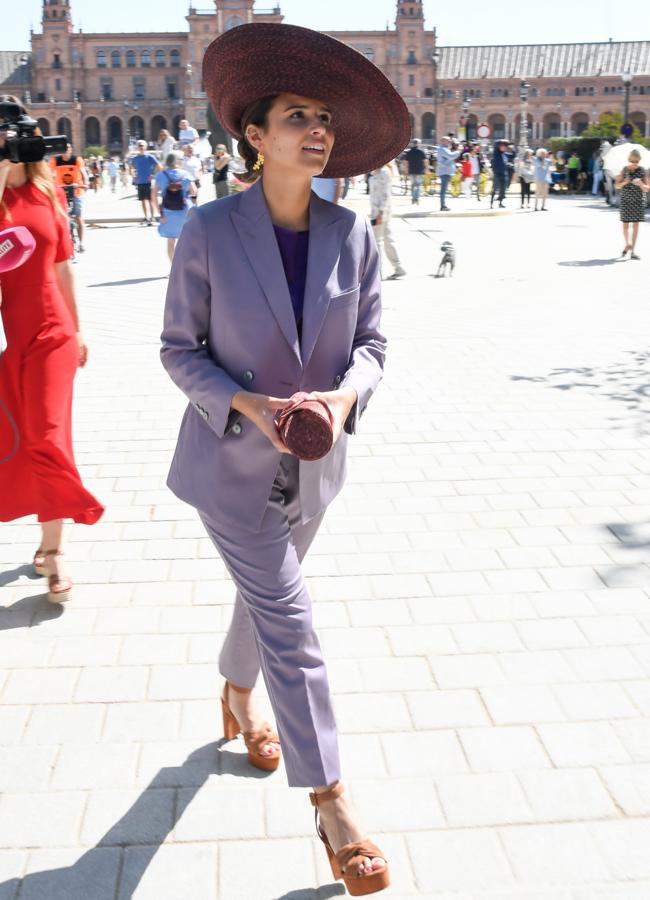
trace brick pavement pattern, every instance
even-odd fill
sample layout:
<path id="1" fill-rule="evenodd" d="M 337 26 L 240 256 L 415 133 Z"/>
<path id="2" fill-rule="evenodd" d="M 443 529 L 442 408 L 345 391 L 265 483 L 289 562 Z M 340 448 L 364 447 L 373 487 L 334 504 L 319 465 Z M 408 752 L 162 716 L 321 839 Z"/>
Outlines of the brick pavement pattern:
<path id="1" fill-rule="evenodd" d="M 352 443 L 348 485 L 330 510 L 306 565 L 333 689 L 346 776 L 362 822 L 390 858 L 394 885 L 386 897 L 469 900 L 646 900 L 650 895 L 650 494 L 648 235 L 641 228 L 640 261 L 614 261 L 621 247 L 617 215 L 590 201 L 561 198 L 548 213 L 449 219 L 424 215 L 437 204 L 427 198 L 416 212 L 398 204 L 394 227 L 408 278 L 385 284 L 385 327 L 390 343 L 386 377 Z M 176 501 L 164 484 L 184 402 L 157 362 L 167 266 L 163 241 L 151 229 L 125 226 L 91 231 L 77 269 L 82 316 L 91 350 L 89 367 L 78 376 L 75 417 L 77 458 L 88 485 L 108 506 L 100 525 L 73 528 L 67 554 L 77 593 L 65 610 L 48 604 L 28 564 L 39 538 L 33 520 L 3 526 L 0 537 L 0 900 L 272 900 L 314 900 L 337 895 L 304 790 L 288 790 L 282 770 L 267 778 L 247 767 L 240 741 L 220 747 L 218 655 L 234 591 L 193 510 Z M 458 264 L 454 279 L 433 280 L 443 238 L 457 246 Z M 135 213 L 136 201 L 110 199 Z"/>

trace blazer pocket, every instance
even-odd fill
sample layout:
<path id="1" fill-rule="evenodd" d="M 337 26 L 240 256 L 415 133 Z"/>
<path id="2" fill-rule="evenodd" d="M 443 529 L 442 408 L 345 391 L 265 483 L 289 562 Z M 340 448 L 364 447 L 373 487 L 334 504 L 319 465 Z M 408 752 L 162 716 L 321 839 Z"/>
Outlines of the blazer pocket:
<path id="1" fill-rule="evenodd" d="M 330 306 L 333 307 L 343 306 L 358 301 L 360 293 L 360 285 L 353 288 L 337 294 L 332 295 L 329 300 Z"/>

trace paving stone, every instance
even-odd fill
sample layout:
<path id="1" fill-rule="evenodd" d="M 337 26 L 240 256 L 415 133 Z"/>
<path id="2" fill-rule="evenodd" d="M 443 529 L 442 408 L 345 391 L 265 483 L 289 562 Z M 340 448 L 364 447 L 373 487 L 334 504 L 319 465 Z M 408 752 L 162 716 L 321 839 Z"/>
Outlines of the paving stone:
<path id="1" fill-rule="evenodd" d="M 632 765 L 603 766 L 599 768 L 599 773 L 615 802 L 627 816 L 650 816 L 650 764 Z"/>
<path id="2" fill-rule="evenodd" d="M 17 669 L 10 672 L 1 695 L 2 702 L 6 704 L 64 703 L 70 700 L 80 675 L 80 670 L 76 668 L 49 669 L 45 674 L 44 669 Z"/>
<path id="3" fill-rule="evenodd" d="M 447 690 L 443 691 L 425 691 L 411 692 L 407 694 L 407 700 L 416 729 L 446 728 L 489 724 L 488 716 L 477 692 L 469 690 Z"/>
<path id="4" fill-rule="evenodd" d="M 507 772 L 524 769 L 550 768 L 551 763 L 534 729 L 522 726 L 508 726 L 506 727 L 473 728 L 459 729 L 458 736 L 462 744 L 472 770 L 476 772 Z"/>
<path id="5" fill-rule="evenodd" d="M 537 821 L 571 821 L 615 817 L 619 814 L 611 798 L 595 771 L 588 769 L 549 769 L 547 770 L 525 771 L 518 772 L 518 777 Z"/>
<path id="6" fill-rule="evenodd" d="M 621 685 L 604 682 L 592 684 L 568 684 L 554 686 L 553 690 L 568 718 L 575 721 L 581 721 L 600 719 L 605 720 L 638 716 L 638 711 L 629 699 Z"/>
<path id="7" fill-rule="evenodd" d="M 176 814 L 174 790 L 154 787 L 142 791 L 132 790 L 94 790 L 88 795 L 80 837 L 81 845 L 119 846 L 137 844 L 154 844 L 163 842 L 172 831 Z"/>
<path id="8" fill-rule="evenodd" d="M 504 725 L 509 724 L 544 722 L 556 722 L 564 719 L 564 715 L 550 688 L 539 685 L 530 685 L 523 687 L 514 685 L 488 686 L 481 688 L 481 695 L 490 715 L 496 724 Z"/>
<path id="9" fill-rule="evenodd" d="M 588 827 L 594 838 L 604 861 L 611 871 L 615 880 L 622 881 L 650 878 L 650 856 L 647 851 L 650 835 L 650 820 L 646 818 L 635 820 L 604 822 L 595 822 Z"/>
<path id="10" fill-rule="evenodd" d="M 260 893 L 260 872 L 264 873 L 265 890 L 268 897 L 290 897 L 292 893 L 297 898 L 319 896 L 311 891 L 318 883 L 314 860 L 312 840 L 296 838 L 283 840 L 226 841 L 220 849 L 219 870 L 219 896 L 233 900 L 249 900 Z M 251 859 L 255 859 L 255 865 L 251 865 Z M 328 882 L 332 882 L 331 871 Z"/>
<path id="11" fill-rule="evenodd" d="M 519 783 L 512 773 L 490 773 L 486 774 L 442 775 L 435 779 L 437 789 L 447 822 L 453 827 L 480 826 L 520 822 L 530 822 L 533 818 L 531 810 Z"/>
<path id="12" fill-rule="evenodd" d="M 0 847 L 11 849 L 56 847 L 63 845 L 72 846 L 76 844 L 80 824 L 86 800 L 85 795 L 79 791 L 71 792 L 49 793 L 43 792 L 35 793 L 5 794 L 0 803 Z"/>
<path id="13" fill-rule="evenodd" d="M 169 900 L 183 896 L 190 896 L 208 900 L 216 900 L 218 880 L 217 847 L 203 844 L 165 844 L 158 846 L 126 847 L 120 881 L 118 900 Z"/>
<path id="14" fill-rule="evenodd" d="M 61 749 L 52 770 L 51 785 L 54 790 L 94 789 L 111 788 L 127 788 L 133 786 L 139 752 L 139 746 L 133 743 L 125 744 L 89 744 L 67 743 Z"/>
<path id="15" fill-rule="evenodd" d="M 530 826 L 519 828 L 500 828 L 499 833 L 510 863 L 518 880 L 541 886 L 556 883 L 561 886 L 610 879 L 611 870 L 604 860 L 603 853 L 586 825 L 569 823 Z"/>
<path id="16" fill-rule="evenodd" d="M 84 668 L 81 672 L 75 692 L 75 700 L 82 702 L 100 702 L 135 701 L 144 699 L 149 673 L 146 667 L 140 666 L 117 667 L 107 666 L 101 667 Z"/>
<path id="17" fill-rule="evenodd" d="M 261 789 L 248 787 L 244 791 L 237 785 L 226 785 L 207 783 L 198 790 L 192 789 L 180 789 L 179 794 L 179 808 L 184 809 L 175 827 L 174 834 L 175 839 L 182 842 L 247 839 L 262 838 L 265 834 L 263 793 Z"/>
<path id="18" fill-rule="evenodd" d="M 606 722 L 576 723 L 543 724 L 538 726 L 538 732 L 554 764 L 559 767 L 603 765 L 610 763 L 629 763 L 630 756 L 626 749 L 625 743 L 620 740 L 611 724 Z"/>
<path id="19" fill-rule="evenodd" d="M 381 737 L 388 773 L 392 776 L 422 776 L 427 775 L 436 776 L 448 773 L 463 773 L 468 771 L 469 767 L 461 744 L 455 732 L 441 730 L 437 731 L 421 731 L 404 734 L 385 734 Z"/>
<path id="20" fill-rule="evenodd" d="M 22 882 L 20 896 L 32 900 L 86 900 L 90 897 L 97 900 L 113 900 L 117 885 L 121 853 L 120 849 L 94 848 L 83 853 L 79 850 L 69 849 L 34 850 L 30 854 L 26 874 Z"/>
<path id="21" fill-rule="evenodd" d="M 407 844 L 418 885 L 422 891 L 453 891 L 473 889 L 482 891 L 493 888 L 498 890 L 512 884 L 514 880 L 508 860 L 496 833 L 483 829 L 455 829 L 447 831 L 433 831 L 406 835 Z M 468 859 L 473 863 L 468 865 Z"/>

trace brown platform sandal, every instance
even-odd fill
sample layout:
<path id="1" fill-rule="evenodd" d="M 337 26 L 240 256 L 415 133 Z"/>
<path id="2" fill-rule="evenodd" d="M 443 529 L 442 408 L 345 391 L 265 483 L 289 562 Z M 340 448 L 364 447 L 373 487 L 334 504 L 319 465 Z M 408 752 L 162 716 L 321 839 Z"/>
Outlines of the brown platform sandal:
<path id="1" fill-rule="evenodd" d="M 73 585 L 71 580 L 66 576 L 62 577 L 56 574 L 48 574 L 46 566 L 44 573 L 48 578 L 48 583 L 49 591 L 47 597 L 48 601 L 57 604 L 66 602 L 71 598 Z M 50 557 L 62 557 L 64 553 L 60 550 L 49 550 L 44 552 L 44 556 L 46 560 Z"/>
<path id="2" fill-rule="evenodd" d="M 326 850 L 335 880 L 343 880 L 348 891 L 353 896 L 363 896 L 383 890 L 390 885 L 389 872 L 387 863 L 382 868 L 367 874 L 359 875 L 354 873 L 346 874 L 348 868 L 354 869 L 353 862 L 357 865 L 363 861 L 361 857 L 385 859 L 384 853 L 368 838 L 358 842 L 352 842 L 345 845 L 335 854 L 325 832 L 320 824 L 318 812 L 319 801 L 332 799 L 343 794 L 344 786 L 339 783 L 326 791 L 317 793 L 311 792 L 309 796 L 312 804 L 315 808 L 315 822 L 318 835 L 325 845 Z"/>
<path id="3" fill-rule="evenodd" d="M 38 576 L 43 577 L 47 575 L 47 571 L 45 567 L 45 550 L 40 546 L 34 554 L 33 561 L 33 565 L 35 572 Z"/>
<path id="4" fill-rule="evenodd" d="M 279 745 L 271 756 L 262 756 L 261 749 L 268 744 L 279 743 L 279 738 L 268 723 L 264 722 L 261 729 L 257 731 L 243 732 L 244 741 L 247 749 L 249 762 L 256 768 L 266 771 L 275 771 L 278 767 L 281 756 L 281 750 Z M 226 681 L 223 695 L 221 699 L 223 718 L 223 727 L 225 739 L 231 740 L 241 733 L 241 729 L 229 706 L 228 692 L 230 688 L 237 693 L 251 693 L 251 689 L 238 688 Z"/>

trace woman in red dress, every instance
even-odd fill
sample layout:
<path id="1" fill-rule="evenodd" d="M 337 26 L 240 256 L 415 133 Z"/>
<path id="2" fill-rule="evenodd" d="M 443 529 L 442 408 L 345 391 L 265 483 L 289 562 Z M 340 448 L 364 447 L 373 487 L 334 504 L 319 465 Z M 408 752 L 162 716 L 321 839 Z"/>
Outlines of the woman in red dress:
<path id="1" fill-rule="evenodd" d="M 0 275 L 1 314 L 8 348 L 0 356 L 0 522 L 36 514 L 42 527 L 42 541 L 33 559 L 36 573 L 49 576 L 49 600 L 59 603 L 70 598 L 72 584 L 61 568 L 63 519 L 92 525 L 102 515 L 103 507 L 83 486 L 73 456 L 71 416 L 73 381 L 77 367 L 85 365 L 88 351 L 79 329 L 72 270 L 69 260 L 72 252 L 63 192 L 55 188 L 46 162 L 23 164 L 0 160 L 0 229 L 21 225 L 27 227 L 37 242 L 32 258 L 18 268 Z M 3 96 L 0 100 L 16 102 L 13 97 Z M 0 147 L 6 139 L 0 135 Z"/>

